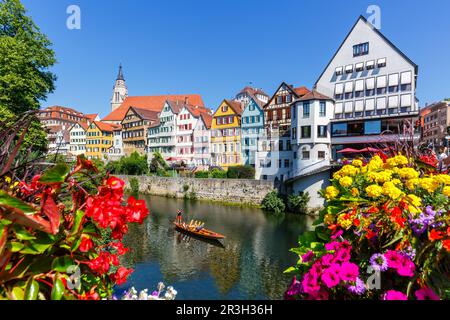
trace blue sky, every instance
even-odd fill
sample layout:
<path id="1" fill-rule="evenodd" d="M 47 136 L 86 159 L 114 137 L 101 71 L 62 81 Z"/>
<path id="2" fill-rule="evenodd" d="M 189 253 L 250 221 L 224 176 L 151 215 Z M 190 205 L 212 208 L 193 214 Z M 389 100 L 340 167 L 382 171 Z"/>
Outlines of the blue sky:
<path id="1" fill-rule="evenodd" d="M 420 67 L 417 94 L 421 105 L 450 96 L 450 18 L 450 0 L 371 0 L 307 0 L 157 0 L 22 0 L 29 13 L 54 44 L 58 63 L 53 69 L 58 78 L 56 91 L 41 105 L 65 105 L 86 113 L 99 113 L 104 117 L 109 111 L 109 103 L 119 63 L 122 63 L 130 95 L 148 95 L 198 93 L 202 95 L 207 106 L 216 109 L 222 99 L 232 97 L 243 87 L 251 82 L 271 95 L 282 80 L 297 86 L 305 85 L 310 89 L 360 14 L 365 15 L 368 6 L 374 4 L 380 6 L 382 15 L 381 31 Z M 81 30 L 66 29 L 67 7 L 74 4 L 81 8 Z"/>

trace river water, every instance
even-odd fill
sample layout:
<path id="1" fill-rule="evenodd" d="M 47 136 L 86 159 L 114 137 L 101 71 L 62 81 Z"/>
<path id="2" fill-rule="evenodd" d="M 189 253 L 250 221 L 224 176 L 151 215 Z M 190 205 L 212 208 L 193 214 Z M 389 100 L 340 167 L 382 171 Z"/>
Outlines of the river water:
<path id="1" fill-rule="evenodd" d="M 304 216 L 286 215 L 275 216 L 258 209 L 219 205 L 214 203 L 150 196 L 142 196 L 147 202 L 151 214 L 142 225 L 132 225 L 123 243 L 132 250 L 124 256 L 122 261 L 125 266 L 134 268 L 135 272 L 130 276 L 126 284 L 118 288 L 118 294 L 132 286 L 139 290 L 148 288 L 150 292 L 154 290 L 158 282 L 164 282 L 166 286 L 171 285 L 178 291 L 177 300 L 215 299 L 219 300 L 236 299 L 262 300 L 269 299 L 281 299 L 291 279 L 282 272 L 296 263 L 297 259 L 295 255 L 289 252 L 290 248 L 297 246 L 297 240 L 299 235 L 311 228 L 313 218 Z M 185 220 L 195 219 L 205 222 L 205 227 L 227 236 L 221 243 L 204 241 L 184 235 L 175 230 L 172 224 L 178 209 L 183 210 Z"/>

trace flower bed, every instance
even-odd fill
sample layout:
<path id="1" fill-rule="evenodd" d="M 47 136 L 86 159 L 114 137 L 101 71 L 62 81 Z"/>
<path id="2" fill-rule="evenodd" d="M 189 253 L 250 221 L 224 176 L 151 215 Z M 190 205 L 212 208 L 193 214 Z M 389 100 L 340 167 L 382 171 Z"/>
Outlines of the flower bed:
<path id="1" fill-rule="evenodd" d="M 299 247 L 291 250 L 299 256 L 298 264 L 286 271 L 295 275 L 293 282 L 286 294 L 286 299 L 369 299 L 402 300 L 412 299 L 425 300 L 448 299 L 450 284 L 450 217 L 449 213 L 450 175 L 436 173 L 436 160 L 430 157 L 414 159 L 399 155 L 388 158 L 383 153 L 372 158 L 367 164 L 358 159 L 347 165 L 333 175 L 330 187 L 322 191 L 322 195 L 328 202 L 315 224 L 315 230 L 300 236 Z"/>

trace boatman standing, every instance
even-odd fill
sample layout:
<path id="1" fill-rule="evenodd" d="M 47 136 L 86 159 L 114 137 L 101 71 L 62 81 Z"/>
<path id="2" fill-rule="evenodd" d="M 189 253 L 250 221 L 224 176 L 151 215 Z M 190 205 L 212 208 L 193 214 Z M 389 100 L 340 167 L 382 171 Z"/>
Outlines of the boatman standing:
<path id="1" fill-rule="evenodd" d="M 177 215 L 176 222 L 180 224 L 182 223 L 183 219 L 182 215 L 182 211 L 180 210 L 178 210 Z"/>

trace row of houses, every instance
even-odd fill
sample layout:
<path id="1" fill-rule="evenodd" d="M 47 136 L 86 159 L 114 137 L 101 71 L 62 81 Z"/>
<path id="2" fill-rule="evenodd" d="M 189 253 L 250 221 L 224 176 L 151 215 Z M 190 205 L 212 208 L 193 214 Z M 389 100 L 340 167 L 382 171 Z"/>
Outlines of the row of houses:
<path id="1" fill-rule="evenodd" d="M 272 180 L 293 192 L 308 191 L 313 195 L 320 189 L 325 187 L 328 180 L 331 164 L 346 156 L 346 150 L 362 150 L 368 147 L 399 143 L 413 143 L 421 137 L 416 124 L 419 117 L 419 108 L 416 93 L 418 66 L 361 15 L 311 88 L 291 85 L 283 81 L 271 96 L 259 88 L 246 87 L 230 99 L 224 99 L 216 108 L 215 112 L 205 106 L 199 94 L 149 96 L 129 96 L 121 65 L 113 90 L 111 102 L 111 113 L 100 121 L 79 114 L 71 119 L 72 125 L 68 130 L 69 134 L 59 134 L 67 144 L 66 149 L 72 154 L 83 153 L 92 158 L 110 158 L 124 156 L 136 151 L 150 156 L 159 151 L 168 162 L 182 162 L 186 165 L 199 168 L 217 166 L 226 169 L 231 166 L 242 165 L 253 165 L 256 170 L 256 179 Z"/>

